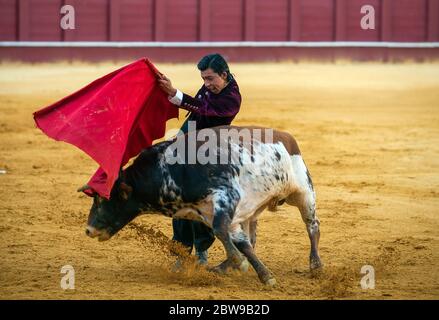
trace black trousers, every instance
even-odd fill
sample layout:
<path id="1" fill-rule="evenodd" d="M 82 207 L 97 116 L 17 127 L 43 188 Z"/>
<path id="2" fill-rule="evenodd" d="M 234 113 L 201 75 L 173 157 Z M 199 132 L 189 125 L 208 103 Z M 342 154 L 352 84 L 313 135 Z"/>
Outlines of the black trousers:
<path id="1" fill-rule="evenodd" d="M 181 243 L 192 250 L 193 247 L 195 246 L 196 251 L 205 251 L 211 246 L 215 239 L 214 235 L 213 230 L 201 222 L 183 219 L 173 219 L 173 240 Z M 180 130 L 184 133 L 187 133 L 188 129 L 188 119 L 184 123 Z"/>

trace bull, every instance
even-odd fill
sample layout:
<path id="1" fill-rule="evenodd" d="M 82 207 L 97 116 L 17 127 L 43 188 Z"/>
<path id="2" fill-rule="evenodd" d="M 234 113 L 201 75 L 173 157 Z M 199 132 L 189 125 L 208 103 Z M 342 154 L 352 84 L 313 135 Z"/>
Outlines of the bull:
<path id="1" fill-rule="evenodd" d="M 89 237 L 96 237 L 101 241 L 107 240 L 140 214 L 157 213 L 170 217 L 201 221 L 211 228 L 224 247 L 227 259 L 212 270 L 223 273 L 231 268 L 246 270 L 249 262 L 255 270 L 261 282 L 268 285 L 274 285 L 276 281 L 271 271 L 260 261 L 255 252 L 257 221 L 264 208 L 274 212 L 278 206 L 285 204 L 298 207 L 305 225 L 310 241 L 309 265 L 311 270 L 320 268 L 322 264 L 318 250 L 320 234 L 319 227 L 320 223 L 316 213 L 316 198 L 311 177 L 295 140 L 289 133 L 272 130 L 269 140 L 265 130 L 262 135 L 255 135 L 263 128 L 224 126 L 197 131 L 212 130 L 219 138 L 213 152 L 217 161 L 227 150 L 233 154 L 226 162 L 202 163 L 197 158 L 195 163 L 187 163 L 190 154 L 183 154 L 185 162 L 169 161 L 169 155 L 174 156 L 178 153 L 175 147 L 177 139 L 160 142 L 142 151 L 132 164 L 122 171 L 114 185 L 109 199 L 95 195 L 90 211 L 86 233 Z M 228 132 L 233 131 L 238 133 L 238 140 L 222 138 L 224 130 Z M 190 132 L 182 140 L 186 146 L 190 144 Z M 243 132 L 250 132 L 250 139 L 245 144 Z M 195 150 L 199 152 L 203 144 L 197 141 Z"/>

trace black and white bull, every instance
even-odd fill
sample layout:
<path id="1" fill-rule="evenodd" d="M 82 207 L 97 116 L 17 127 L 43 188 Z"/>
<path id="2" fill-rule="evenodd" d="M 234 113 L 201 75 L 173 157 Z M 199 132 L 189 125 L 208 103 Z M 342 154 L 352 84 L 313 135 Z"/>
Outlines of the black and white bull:
<path id="1" fill-rule="evenodd" d="M 248 260 L 264 284 L 275 285 L 275 279 L 271 273 L 258 258 L 255 253 L 257 219 L 264 209 L 274 210 L 278 206 L 284 203 L 298 207 L 307 230 L 311 242 L 310 261 L 310 268 L 315 269 L 322 266 L 318 252 L 319 233 L 319 221 L 315 213 L 316 201 L 311 178 L 295 140 L 290 134 L 273 130 L 272 141 L 267 142 L 264 133 L 260 139 L 253 136 L 250 145 L 228 140 L 226 147 L 238 153 L 238 157 L 231 157 L 230 162 L 223 164 L 201 164 L 197 161 L 193 164 L 170 164 L 165 155 L 176 141 L 164 141 L 142 151 L 131 166 L 122 171 L 112 190 L 109 201 L 96 195 L 90 212 L 86 232 L 90 237 L 98 237 L 99 241 L 107 240 L 140 214 L 149 213 L 158 213 L 175 218 L 182 218 L 201 221 L 213 229 L 214 234 L 223 244 L 228 258 L 213 270 L 224 273 L 228 268 L 248 269 Z M 227 129 L 255 131 L 256 127 L 215 127 L 214 131 L 219 134 L 221 130 Z M 224 145 L 217 147 L 217 153 L 224 152 Z M 201 147 L 198 141 L 197 150 Z"/>

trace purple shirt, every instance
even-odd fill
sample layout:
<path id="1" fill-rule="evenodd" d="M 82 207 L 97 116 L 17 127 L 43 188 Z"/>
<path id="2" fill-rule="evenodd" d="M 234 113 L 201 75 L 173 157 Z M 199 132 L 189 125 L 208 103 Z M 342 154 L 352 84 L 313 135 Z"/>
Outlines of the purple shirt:
<path id="1" fill-rule="evenodd" d="M 184 109 L 190 111 L 189 121 L 196 121 L 197 129 L 200 129 L 224 125 L 229 125 L 239 111 L 241 103 L 241 96 L 237 82 L 233 78 L 220 93 L 215 94 L 210 91 L 203 85 L 194 98 L 186 94 L 183 94 L 183 98 L 180 106 L 179 107 Z"/>

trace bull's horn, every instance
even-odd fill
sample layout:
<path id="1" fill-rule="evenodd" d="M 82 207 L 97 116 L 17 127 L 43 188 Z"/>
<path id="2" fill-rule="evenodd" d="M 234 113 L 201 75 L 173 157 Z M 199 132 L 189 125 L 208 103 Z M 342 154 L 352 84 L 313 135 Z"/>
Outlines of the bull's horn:
<path id="1" fill-rule="evenodd" d="M 120 185 L 120 189 L 129 193 L 133 191 L 133 188 L 124 182 L 121 182 Z"/>
<path id="2" fill-rule="evenodd" d="M 90 189 L 90 186 L 87 184 L 86 184 L 81 187 L 77 189 L 77 192 L 82 192 L 88 189 Z"/>

